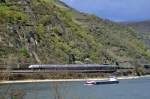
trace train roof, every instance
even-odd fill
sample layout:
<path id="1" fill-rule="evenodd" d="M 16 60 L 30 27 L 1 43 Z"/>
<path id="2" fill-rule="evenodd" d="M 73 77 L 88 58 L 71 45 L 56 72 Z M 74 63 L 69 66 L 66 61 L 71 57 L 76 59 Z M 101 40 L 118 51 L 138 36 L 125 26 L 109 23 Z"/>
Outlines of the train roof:
<path id="1" fill-rule="evenodd" d="M 104 64 L 100 65 L 102 64 L 34 64 L 32 65 L 29 66 L 32 67 L 30 66 L 34 67 L 116 67 L 116 65 Z"/>

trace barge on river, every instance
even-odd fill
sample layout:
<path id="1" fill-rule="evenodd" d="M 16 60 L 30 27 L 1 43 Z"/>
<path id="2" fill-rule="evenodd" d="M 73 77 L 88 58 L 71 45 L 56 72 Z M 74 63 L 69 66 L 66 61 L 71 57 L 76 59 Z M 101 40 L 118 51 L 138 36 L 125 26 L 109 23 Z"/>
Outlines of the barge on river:
<path id="1" fill-rule="evenodd" d="M 107 80 L 100 80 L 102 81 L 94 80 L 89 80 L 85 82 L 85 85 L 94 85 L 107 84 L 118 84 L 119 82 L 116 77 L 111 77 Z"/>

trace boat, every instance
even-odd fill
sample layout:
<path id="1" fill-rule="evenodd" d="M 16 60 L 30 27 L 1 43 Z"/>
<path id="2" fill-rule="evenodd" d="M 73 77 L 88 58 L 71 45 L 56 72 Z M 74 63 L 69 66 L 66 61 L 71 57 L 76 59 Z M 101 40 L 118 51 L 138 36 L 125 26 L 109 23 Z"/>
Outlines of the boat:
<path id="1" fill-rule="evenodd" d="M 119 82 L 116 77 L 112 76 L 114 77 L 109 77 L 109 79 L 107 80 L 100 80 L 102 81 L 96 80 L 89 80 L 85 82 L 85 85 L 94 85 L 107 84 L 118 84 Z"/>
<path id="2" fill-rule="evenodd" d="M 93 80 L 90 80 L 86 81 L 87 82 L 83 85 L 95 85 L 96 83 L 97 82 Z"/>

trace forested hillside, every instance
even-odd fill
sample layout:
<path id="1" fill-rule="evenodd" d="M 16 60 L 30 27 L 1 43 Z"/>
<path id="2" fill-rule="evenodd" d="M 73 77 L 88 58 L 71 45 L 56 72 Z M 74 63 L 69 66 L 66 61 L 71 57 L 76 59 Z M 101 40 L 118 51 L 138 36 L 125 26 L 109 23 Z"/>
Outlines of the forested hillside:
<path id="1" fill-rule="evenodd" d="M 63 3 L 57 0 L 0 0 L 0 64 L 16 64 L 20 63 L 22 64 L 26 63 L 35 64 L 35 63 L 50 64 L 82 63 L 98 63 L 102 64 L 106 63 L 111 64 L 119 64 L 124 62 L 128 65 L 135 66 L 138 64 L 148 63 L 150 59 L 150 53 L 147 47 L 140 39 L 137 32 L 132 29 L 117 24 L 110 21 L 101 19 L 93 15 L 90 15 L 78 12 L 75 10 L 69 7 Z"/>
<path id="2" fill-rule="evenodd" d="M 145 42 L 145 45 L 146 43 L 150 50 L 150 20 L 145 20 L 145 21 L 131 22 L 124 22 L 120 24 L 130 27 L 134 29 L 138 32 L 139 32 L 140 35 L 142 40 Z"/>

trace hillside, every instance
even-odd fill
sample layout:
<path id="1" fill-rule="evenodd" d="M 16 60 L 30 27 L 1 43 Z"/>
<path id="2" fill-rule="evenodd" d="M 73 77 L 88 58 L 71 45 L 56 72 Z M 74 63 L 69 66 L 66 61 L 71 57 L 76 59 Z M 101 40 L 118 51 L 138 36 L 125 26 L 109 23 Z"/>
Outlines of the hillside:
<path id="1" fill-rule="evenodd" d="M 150 33 L 150 20 L 144 20 L 146 21 L 134 22 L 130 22 L 124 23 L 124 24 L 133 28 L 140 32 L 145 33 Z"/>
<path id="2" fill-rule="evenodd" d="M 135 31 L 131 29 L 106 20 L 101 19 L 95 16 L 77 12 L 77 11 L 69 7 L 63 3 L 57 0 L 0 0 L 0 64 L 16 64 L 20 63 L 23 64 L 28 63 L 33 64 L 37 63 L 48 64 L 57 64 L 74 63 L 74 61 L 80 61 L 84 63 L 98 63 L 102 64 L 104 63 L 108 63 L 112 64 L 119 63 L 119 64 L 124 62 L 128 65 L 134 66 L 138 64 L 146 63 L 150 61 L 150 53 L 145 44 L 140 40 L 138 35 Z"/>
<path id="3" fill-rule="evenodd" d="M 150 50 L 150 20 L 146 20 L 144 21 L 134 22 L 130 22 L 120 23 L 124 25 L 132 28 L 139 32 L 140 36 L 141 34 L 141 38 L 145 43 L 145 45 L 146 43 Z"/>

